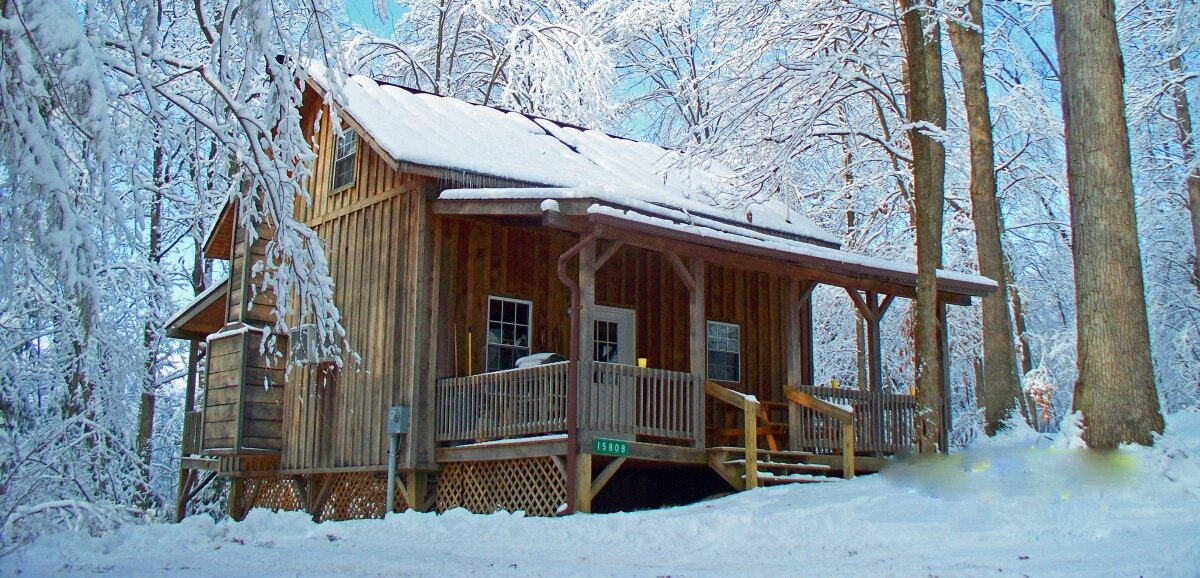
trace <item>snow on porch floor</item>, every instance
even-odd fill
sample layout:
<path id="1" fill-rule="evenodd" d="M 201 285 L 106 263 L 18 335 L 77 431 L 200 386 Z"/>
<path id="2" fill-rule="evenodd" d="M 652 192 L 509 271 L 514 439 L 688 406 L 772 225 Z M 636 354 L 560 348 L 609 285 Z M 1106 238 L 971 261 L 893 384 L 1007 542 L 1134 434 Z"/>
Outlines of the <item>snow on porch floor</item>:
<path id="1" fill-rule="evenodd" d="M 102 538 L 68 534 L 51 535 L 0 561 L 0 575 L 220 576 L 394 576 L 398 575 L 475 576 L 846 576 L 1200 576 L 1200 413 L 1170 416 L 1167 434 L 1154 449 L 1132 448 L 1105 455 L 1052 447 L 1050 440 L 1027 431 L 984 442 L 953 456 L 897 464 L 881 474 L 835 484 L 812 484 L 760 489 L 686 507 L 632 513 L 539 519 L 504 513 L 482 517 L 455 510 L 443 515 L 405 513 L 378 520 L 313 524 L 305 514 L 253 511 L 242 524 L 193 517 L 180 524 L 130 525 Z"/>

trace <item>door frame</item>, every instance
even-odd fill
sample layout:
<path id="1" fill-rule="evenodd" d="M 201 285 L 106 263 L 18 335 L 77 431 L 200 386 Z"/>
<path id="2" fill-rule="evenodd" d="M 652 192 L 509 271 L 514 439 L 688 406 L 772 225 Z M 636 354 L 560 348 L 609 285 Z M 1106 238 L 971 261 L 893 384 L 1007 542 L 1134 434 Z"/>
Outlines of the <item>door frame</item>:
<path id="1" fill-rule="evenodd" d="M 636 344 L 637 329 L 636 316 L 636 310 L 610 306 L 596 305 L 594 310 L 593 321 L 601 321 L 617 323 L 618 327 L 618 363 L 628 365 L 636 365 L 637 361 Z"/>

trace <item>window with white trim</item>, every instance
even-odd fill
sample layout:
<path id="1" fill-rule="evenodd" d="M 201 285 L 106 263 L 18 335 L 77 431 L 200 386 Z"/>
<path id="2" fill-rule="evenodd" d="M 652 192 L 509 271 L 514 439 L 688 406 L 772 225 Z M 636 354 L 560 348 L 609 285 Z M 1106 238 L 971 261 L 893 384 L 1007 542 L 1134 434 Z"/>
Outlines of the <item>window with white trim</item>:
<path id="1" fill-rule="evenodd" d="M 712 321 L 707 321 L 707 361 L 708 379 L 719 381 L 740 382 L 740 327 L 734 324 Z"/>
<path id="2" fill-rule="evenodd" d="M 530 354 L 530 328 L 531 302 L 521 300 L 488 296 L 488 313 L 486 355 L 486 371 L 496 371 L 514 368 L 516 360 Z"/>
<path id="3" fill-rule="evenodd" d="M 357 148 L 357 134 L 355 129 L 347 127 L 343 129 L 341 133 L 337 138 L 333 167 L 332 184 L 332 190 L 336 191 L 354 183 L 355 177 L 355 164 Z"/>

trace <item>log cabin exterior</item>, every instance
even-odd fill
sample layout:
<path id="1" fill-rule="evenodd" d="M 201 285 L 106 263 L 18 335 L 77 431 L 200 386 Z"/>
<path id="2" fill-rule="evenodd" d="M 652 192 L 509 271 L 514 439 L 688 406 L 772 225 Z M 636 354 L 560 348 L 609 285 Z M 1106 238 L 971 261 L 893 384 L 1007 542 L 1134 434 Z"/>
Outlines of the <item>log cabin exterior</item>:
<path id="1" fill-rule="evenodd" d="M 347 336 L 362 362 L 341 367 L 304 357 L 301 332 L 278 338 L 279 356 L 264 356 L 258 346 L 274 322 L 271 293 L 257 290 L 252 264 L 262 259 L 272 231 L 263 226 L 248 248 L 233 201 L 226 206 L 204 248 L 208 258 L 230 260 L 230 273 L 172 319 L 168 334 L 190 340 L 203 357 L 190 380 L 177 517 L 203 485 L 217 476 L 229 478 L 229 513 L 239 519 L 251 506 L 306 510 L 317 519 L 377 517 L 390 509 L 522 510 L 537 516 L 637 505 L 648 484 L 629 472 L 686 480 L 705 478 L 698 491 L 740 490 L 771 482 L 810 480 L 877 469 L 882 458 L 912 444 L 912 397 L 884 391 L 880 368 L 879 320 L 894 298 L 914 296 L 914 268 L 849 254 L 806 218 L 776 202 L 740 206 L 717 194 L 713 174 L 670 166 L 671 151 L 573 126 L 351 77 L 335 103 L 321 69 L 313 69 L 300 117 L 319 154 L 307 183 L 312 203 L 297 202 L 297 215 L 322 238 Z M 820 283 L 844 287 L 867 321 L 871 387 L 861 390 L 814 386 L 810 292 Z M 993 291 L 994 284 L 980 277 L 939 272 L 941 309 Z M 513 368 L 515 359 L 544 351 L 567 360 Z M 387 433 L 392 407 L 410 417 L 400 436 Z"/>

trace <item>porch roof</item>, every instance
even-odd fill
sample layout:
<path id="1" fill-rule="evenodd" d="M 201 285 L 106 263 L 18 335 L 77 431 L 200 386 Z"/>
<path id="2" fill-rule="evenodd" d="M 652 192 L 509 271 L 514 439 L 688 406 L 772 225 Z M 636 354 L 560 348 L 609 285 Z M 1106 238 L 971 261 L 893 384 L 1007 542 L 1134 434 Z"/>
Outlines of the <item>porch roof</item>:
<path id="1" fill-rule="evenodd" d="M 202 340 L 222 327 L 225 322 L 225 301 L 229 288 L 229 278 L 226 277 L 216 282 L 178 311 L 166 324 L 168 336 L 181 339 Z"/>
<path id="2" fill-rule="evenodd" d="M 800 267 L 796 273 L 826 283 L 853 288 L 874 288 L 909 298 L 915 294 L 916 268 L 914 264 L 877 258 L 742 227 L 659 203 L 650 203 L 585 188 L 515 188 L 511 189 L 454 189 L 443 191 L 438 198 L 436 212 L 460 214 L 541 216 L 552 222 L 557 215 L 641 236 L 628 239 L 633 244 L 646 244 L 650 237 L 680 241 L 706 247 L 732 251 L 747 266 L 753 266 L 743 258 L 751 255 Z M 972 274 L 938 269 L 937 275 L 940 293 L 961 296 L 983 296 L 995 291 L 998 285 L 992 279 Z"/>

